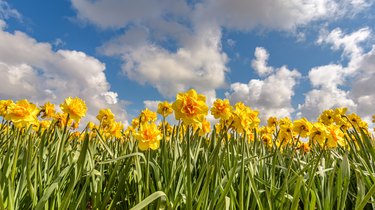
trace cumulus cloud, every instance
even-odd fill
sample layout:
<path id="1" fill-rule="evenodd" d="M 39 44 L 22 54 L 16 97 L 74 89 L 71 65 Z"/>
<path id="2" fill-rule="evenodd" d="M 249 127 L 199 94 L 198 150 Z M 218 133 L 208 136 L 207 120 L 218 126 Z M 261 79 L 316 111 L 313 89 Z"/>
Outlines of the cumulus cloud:
<path id="1" fill-rule="evenodd" d="M 76 9 L 78 18 L 91 23 L 101 28 L 124 28 L 123 34 L 113 38 L 99 47 L 98 51 L 106 55 L 119 57 L 123 60 L 122 70 L 127 77 L 140 83 L 150 85 L 156 88 L 163 96 L 172 97 L 179 91 L 184 91 L 192 87 L 197 89 L 201 92 L 215 92 L 216 89 L 225 87 L 228 59 L 226 53 L 222 49 L 222 28 L 248 31 L 257 28 L 286 31 L 295 33 L 304 40 L 305 34 L 298 33 L 298 29 L 308 26 L 314 22 L 335 20 L 348 16 L 354 16 L 359 12 L 369 7 L 373 1 L 369 0 L 294 0 L 290 1 L 278 0 L 208 0 L 204 1 L 164 0 L 156 2 L 148 0 L 133 1 L 105 0 L 92 1 L 88 0 L 72 0 L 72 5 Z M 343 105 L 360 109 L 359 101 L 372 101 L 371 97 L 351 93 L 342 87 L 347 86 L 348 78 L 353 78 L 360 67 L 364 65 L 362 59 L 364 52 L 361 46 L 369 37 L 372 31 L 368 28 L 363 28 L 351 34 L 346 34 L 339 27 L 331 31 L 322 30 L 317 41 L 319 45 L 329 45 L 334 50 L 343 50 L 343 56 L 349 60 L 349 64 L 345 66 L 338 64 L 329 64 L 312 68 L 308 75 L 314 89 L 305 94 L 305 103 L 299 106 L 299 111 L 309 116 L 314 116 L 313 111 Z M 251 79 L 248 84 L 238 83 L 233 83 L 227 96 L 235 101 L 241 100 L 258 109 L 267 116 L 271 115 L 286 116 L 295 110 L 291 104 L 291 99 L 294 94 L 294 88 L 301 75 L 297 70 L 291 70 L 286 67 L 276 68 L 267 65 L 269 54 L 264 48 L 258 47 L 255 52 L 255 58 L 250 64 L 262 79 Z M 358 77 L 358 87 L 361 81 L 367 84 L 364 79 Z M 229 46 L 235 43 L 230 41 Z"/>
<path id="2" fill-rule="evenodd" d="M 149 109 L 150 110 L 154 112 L 156 112 L 158 108 L 158 104 L 162 101 L 154 100 L 156 101 L 150 100 L 146 100 L 142 103 L 144 103 L 144 107 Z"/>
<path id="3" fill-rule="evenodd" d="M 149 43 L 146 41 L 150 35 L 143 29 L 135 28 L 129 31 L 124 35 L 114 39 L 104 44 L 99 50 L 108 55 L 120 55 L 124 61 L 123 71 L 128 77 L 142 84 L 148 84 L 154 86 L 163 96 L 172 97 L 177 93 L 193 87 L 201 91 L 208 91 L 225 86 L 225 73 L 227 70 L 226 64 L 227 60 L 226 54 L 222 52 L 220 41 L 221 37 L 220 29 L 215 27 L 198 27 L 193 32 L 193 34 L 181 42 L 175 52 L 170 51 L 154 43 Z"/>
<path id="4" fill-rule="evenodd" d="M 102 28 L 112 27 L 126 28 L 123 35 L 113 38 L 100 47 L 99 51 L 108 56 L 120 56 L 123 61 L 123 71 L 127 77 L 140 83 L 153 86 L 164 96 L 170 97 L 175 95 L 178 91 L 182 91 L 192 87 L 202 91 L 214 90 L 225 86 L 225 75 L 228 70 L 227 65 L 227 56 L 221 47 L 222 43 L 222 28 L 233 28 L 247 31 L 259 26 L 266 28 L 289 31 L 305 25 L 313 21 L 336 17 L 338 12 L 344 9 L 334 0 L 309 0 L 299 1 L 295 0 L 286 2 L 281 0 L 252 1 L 240 0 L 212 0 L 192 2 L 181 0 L 164 0 L 156 2 L 147 0 L 136 1 L 104 0 L 91 1 L 87 0 L 72 0 L 72 5 L 76 10 L 79 18 Z M 260 75 L 264 76 L 272 72 L 272 68 L 266 68 L 268 56 L 260 47 L 256 52 L 256 58 L 251 65 Z M 349 2 L 345 0 L 345 11 L 352 9 Z M 356 6 L 363 5 L 365 1 L 357 1 Z M 229 42 L 231 46 L 234 42 Z"/>
<path id="5" fill-rule="evenodd" d="M 301 112 L 297 115 L 306 117 L 309 119 L 314 120 L 318 117 L 321 112 L 327 109 L 338 107 L 346 107 L 350 109 L 350 111 L 355 111 L 356 106 L 355 102 L 351 99 L 350 100 L 349 91 L 345 91 L 337 87 L 326 87 L 319 89 L 314 89 L 310 91 L 306 94 L 304 104 L 298 106 Z"/>
<path id="6" fill-rule="evenodd" d="M 95 116 L 100 108 L 111 108 L 119 119 L 119 120 L 126 121 L 125 111 L 123 108 L 124 102 L 119 100 L 116 93 L 110 91 L 110 86 L 106 79 L 105 72 L 105 65 L 97 59 L 79 51 L 63 50 L 53 51 L 49 43 L 42 43 L 37 41 L 26 34 L 18 31 L 10 33 L 0 29 L 0 72 L 2 76 L 0 79 L 0 97 L 12 99 L 16 100 L 26 98 L 41 105 L 46 101 L 50 101 L 56 104 L 62 103 L 64 98 L 71 96 L 77 96 L 83 98 L 86 102 L 88 109 L 87 120 L 95 121 Z"/>
<path id="7" fill-rule="evenodd" d="M 342 30 L 341 28 L 336 28 L 328 33 L 327 30 L 322 30 L 319 37 L 317 41 L 318 44 L 329 44 L 331 45 L 331 49 L 336 50 L 341 50 L 343 51 L 343 55 L 348 57 L 350 58 L 354 58 L 360 56 L 363 52 L 363 50 L 360 44 L 368 39 L 371 32 L 370 28 L 366 27 L 364 27 L 350 34 L 345 34 Z"/>
<path id="8" fill-rule="evenodd" d="M 375 114 L 375 91 L 374 93 L 375 87 L 375 44 L 371 50 L 367 53 L 363 55 L 363 58 L 359 64 L 358 72 L 353 80 L 351 94 L 358 106 L 356 111 L 362 116 L 366 116 L 369 118 L 370 116 Z"/>
<path id="9" fill-rule="evenodd" d="M 257 72 L 259 76 L 263 76 L 273 72 L 274 69 L 268 65 L 267 61 L 268 63 L 269 53 L 262 47 L 256 47 L 254 55 L 255 57 L 256 58 L 252 60 L 251 65 L 253 69 Z"/>
<path id="10" fill-rule="evenodd" d="M 306 116 L 310 118 L 316 118 L 319 113 L 324 110 L 336 107 L 348 107 L 351 112 L 356 112 L 367 119 L 369 119 L 371 115 L 375 113 L 375 109 L 370 104 L 375 102 L 375 95 L 372 91 L 375 87 L 372 82 L 375 78 L 374 69 L 375 65 L 374 60 L 374 47 L 369 53 L 364 53 L 362 45 L 365 42 L 371 37 L 371 30 L 366 27 L 353 32 L 350 34 L 345 34 L 339 27 L 329 32 L 324 31 L 320 36 L 317 43 L 331 45 L 332 50 L 342 50 L 342 55 L 350 59 L 346 67 L 339 64 L 331 64 L 315 67 L 310 70 L 308 75 L 313 89 L 305 94 L 305 103 L 299 105 L 300 115 Z"/>
<path id="11" fill-rule="evenodd" d="M 275 71 L 263 80 L 255 79 L 250 80 L 248 84 L 240 83 L 233 83 L 230 87 L 230 91 L 226 93 L 226 97 L 233 103 L 241 101 L 253 108 L 260 111 L 260 116 L 263 122 L 270 116 L 284 117 L 286 116 L 290 117 L 291 113 L 295 111 L 291 103 L 294 92 L 294 88 L 298 81 L 301 75 L 297 70 L 290 70 L 285 65 L 279 68 L 275 68 Z M 274 68 L 269 66 L 264 66 L 267 68 Z"/>

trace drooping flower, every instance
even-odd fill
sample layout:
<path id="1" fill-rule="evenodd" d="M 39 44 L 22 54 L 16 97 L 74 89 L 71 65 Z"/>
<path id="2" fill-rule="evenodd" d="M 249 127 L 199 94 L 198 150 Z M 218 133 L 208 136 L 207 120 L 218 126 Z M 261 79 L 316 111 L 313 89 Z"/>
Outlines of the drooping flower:
<path id="1" fill-rule="evenodd" d="M 217 99 L 213 104 L 212 108 L 210 109 L 211 113 L 214 117 L 215 119 L 219 119 L 226 120 L 230 118 L 231 114 L 232 108 L 228 99 L 223 100 L 221 99 Z"/>
<path id="2" fill-rule="evenodd" d="M 143 125 L 142 125 L 140 129 L 136 132 L 134 134 L 135 139 L 138 140 L 138 146 L 140 150 L 144 151 L 150 149 L 155 150 L 159 148 L 162 137 L 161 131 L 157 128 L 156 124 L 152 123 L 147 123 Z"/>
<path id="3" fill-rule="evenodd" d="M 29 103 L 29 101 L 25 99 L 24 99 L 11 104 L 7 107 L 7 114 L 5 115 L 5 119 L 8 120 L 12 121 L 16 127 L 27 127 L 31 125 L 37 125 L 38 121 L 37 116 L 39 112 L 39 110 L 35 104 Z"/>
<path id="4" fill-rule="evenodd" d="M 160 102 L 158 105 L 157 113 L 163 116 L 163 117 L 167 117 L 169 115 L 173 113 L 172 104 L 168 103 L 170 102 L 165 101 L 164 102 Z"/>
<path id="5" fill-rule="evenodd" d="M 63 104 L 60 105 L 61 110 L 65 113 L 69 115 L 69 117 L 77 122 L 79 122 L 81 118 L 85 116 L 87 111 L 87 108 L 85 102 L 81 99 L 77 97 L 73 98 L 69 97 L 65 99 Z"/>
<path id="6" fill-rule="evenodd" d="M 193 88 L 185 93 L 178 93 L 176 101 L 172 104 L 172 107 L 174 111 L 176 120 L 182 120 L 185 124 L 189 125 L 194 124 L 201 124 L 203 121 L 208 112 L 208 107 L 206 104 L 206 98 L 205 96 L 201 94 L 197 94 L 197 93 Z"/>

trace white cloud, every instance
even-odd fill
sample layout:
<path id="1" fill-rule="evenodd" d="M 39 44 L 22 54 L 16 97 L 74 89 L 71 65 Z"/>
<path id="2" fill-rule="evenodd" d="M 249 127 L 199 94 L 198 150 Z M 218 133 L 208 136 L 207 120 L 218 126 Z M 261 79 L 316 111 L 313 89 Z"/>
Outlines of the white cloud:
<path id="1" fill-rule="evenodd" d="M 314 89 L 305 94 L 305 103 L 299 105 L 300 115 L 315 119 L 321 111 L 336 107 L 348 107 L 351 112 L 356 112 L 367 119 L 375 113 L 375 109 L 370 104 L 375 102 L 375 93 L 372 91 L 375 87 L 373 82 L 375 78 L 374 68 L 375 66 L 375 49 L 365 54 L 361 45 L 362 43 L 367 41 L 371 36 L 371 30 L 366 27 L 358 30 L 350 34 L 343 33 L 341 29 L 337 28 L 328 33 L 326 30 L 322 32 L 317 42 L 320 44 L 325 44 L 332 45 L 332 50 L 342 50 L 342 55 L 348 57 L 349 61 L 346 67 L 338 64 L 332 64 L 315 67 L 310 70 L 309 77 L 311 83 Z"/>
<path id="2" fill-rule="evenodd" d="M 181 0 L 163 0 L 159 1 L 147 0 L 98 0 L 94 1 L 86 0 L 72 0 L 72 4 L 78 13 L 78 18 L 95 24 L 102 28 L 115 27 L 124 27 L 130 23 L 135 23 L 159 18 L 166 13 L 170 15 L 185 15 L 189 12 L 189 8 L 185 1 Z"/>
<path id="3" fill-rule="evenodd" d="M 366 116 L 368 117 L 375 114 L 375 91 L 374 93 L 375 87 L 375 44 L 371 50 L 367 53 L 363 55 L 363 58 L 359 64 L 358 72 L 353 79 L 351 95 L 354 99 L 358 105 L 357 112 L 362 116 Z"/>
<path id="4" fill-rule="evenodd" d="M 343 85 L 345 77 L 345 69 L 340 65 L 334 64 L 330 64 L 328 65 L 315 67 L 310 70 L 308 75 L 311 83 L 313 87 L 317 88 L 324 87 L 333 88 L 338 86 L 339 85 Z"/>
<path id="5" fill-rule="evenodd" d="M 267 61 L 268 63 L 269 53 L 262 47 L 256 47 L 254 55 L 255 57 L 256 58 L 252 60 L 251 65 L 253 69 L 257 72 L 259 76 L 264 76 L 268 74 L 273 72 L 274 69 L 268 65 Z"/>
<path id="6" fill-rule="evenodd" d="M 266 28 L 288 30 L 293 30 L 299 26 L 302 26 L 316 20 L 334 18 L 337 13 L 341 11 L 338 1 L 330 0 L 293 0 L 289 1 L 277 0 L 258 0 L 254 1 L 242 0 L 208 0 L 203 3 L 203 13 L 205 13 L 207 17 L 216 19 L 221 25 L 225 27 L 243 30 L 248 30 L 258 26 Z"/>
<path id="7" fill-rule="evenodd" d="M 21 15 L 17 10 L 12 8 L 8 3 L 8 2 L 4 0 L 0 0 L 0 21 L 1 19 L 5 20 L 11 18 L 15 18 L 19 20 L 21 20 L 22 16 Z"/>
<path id="8" fill-rule="evenodd" d="M 150 43 L 146 41 L 149 35 L 145 29 L 135 28 L 129 31 L 124 35 L 107 42 L 99 50 L 108 55 L 120 55 L 124 61 L 123 70 L 128 77 L 142 84 L 149 84 L 156 88 L 162 95 L 169 97 L 175 96 L 177 92 L 184 91 L 192 87 L 200 91 L 208 91 L 225 86 L 225 77 L 227 57 L 222 51 L 220 42 L 221 36 L 220 28 L 212 27 L 199 27 L 194 30 L 192 35 L 180 42 L 178 47 L 175 52 L 170 51 L 155 43 Z"/>
<path id="9" fill-rule="evenodd" d="M 147 100 L 142 103 L 144 103 L 144 107 L 149 109 L 150 110 L 154 112 L 156 112 L 158 108 L 158 104 L 162 101 L 155 100 L 157 101 L 149 100 Z"/>
<path id="10" fill-rule="evenodd" d="M 363 53 L 363 49 L 361 48 L 360 44 L 368 39 L 371 33 L 371 32 L 370 28 L 366 27 L 364 27 L 350 34 L 346 35 L 341 29 L 342 28 L 336 28 L 330 32 L 329 33 L 325 30 L 322 30 L 320 35 L 317 41 L 318 44 L 331 44 L 333 50 L 342 50 L 344 55 L 350 58 L 354 58 L 359 56 Z"/>
<path id="11" fill-rule="evenodd" d="M 234 48 L 236 44 L 236 41 L 232 39 L 227 39 L 227 43 L 229 47 Z"/>
<path id="12" fill-rule="evenodd" d="M 58 104 L 62 103 L 64 99 L 69 96 L 78 96 L 85 100 L 88 107 L 88 115 L 86 119 L 94 121 L 97 113 L 100 108 L 111 108 L 114 112 L 119 120 L 126 120 L 125 112 L 123 108 L 125 102 L 117 100 L 117 93 L 111 92 L 104 73 L 105 69 L 105 65 L 98 60 L 82 52 L 65 50 L 52 51 L 50 43 L 41 43 L 23 33 L 18 31 L 9 33 L 0 29 L 0 70 L 1 74 L 0 83 L 0 97 L 12 99 L 16 100 L 26 98 L 34 102 L 41 104 L 48 101 Z"/>
<path id="13" fill-rule="evenodd" d="M 355 111 L 356 105 L 353 100 L 349 98 L 349 91 L 344 91 L 336 87 L 326 87 L 319 89 L 314 89 L 310 91 L 306 94 L 304 104 L 298 106 L 301 113 L 297 114 L 303 116 L 309 119 L 314 119 L 314 120 L 318 117 L 321 112 L 327 109 L 338 107 L 346 107 L 350 109 L 350 111 Z"/>
<path id="14" fill-rule="evenodd" d="M 110 0 L 106 1 L 102 0 L 93 1 L 87 0 L 72 0 L 73 7 L 77 10 L 77 14 L 80 19 L 87 21 L 101 28 L 113 27 L 118 28 L 126 28 L 124 34 L 112 39 L 101 46 L 98 50 L 107 56 L 120 56 L 123 61 L 123 71 L 127 77 L 140 83 L 154 86 L 163 96 L 172 97 L 178 92 L 184 91 L 192 87 L 204 92 L 211 91 L 225 86 L 225 75 L 228 70 L 227 65 L 228 58 L 221 48 L 222 40 L 222 28 L 236 29 L 248 31 L 256 27 L 271 29 L 293 31 L 299 27 L 304 26 L 314 21 L 334 19 L 353 11 L 354 6 L 365 8 L 366 1 L 306 0 L 294 0 L 290 1 L 276 0 L 258 0 L 254 1 L 240 0 L 213 0 L 188 2 L 183 0 L 164 0 L 156 2 L 150 0 L 130 1 Z M 257 48 L 252 66 L 260 76 L 266 76 L 273 72 L 274 68 L 267 66 L 268 53 L 262 48 Z M 229 41 L 228 43 L 231 47 L 235 42 Z"/>
<path id="15" fill-rule="evenodd" d="M 108 92 L 103 93 L 100 95 L 105 97 L 104 98 L 107 104 L 117 104 L 118 102 L 118 94 L 115 92 L 110 91 Z"/>
<path id="16" fill-rule="evenodd" d="M 72 5 L 77 11 L 77 16 L 82 20 L 87 21 L 101 28 L 124 28 L 124 34 L 113 38 L 101 46 L 98 51 L 109 56 L 119 56 L 123 62 L 122 69 L 126 76 L 139 83 L 154 86 L 163 96 L 172 97 L 178 92 L 183 91 L 193 87 L 204 93 L 214 93 L 216 89 L 225 87 L 225 82 L 228 58 L 221 48 L 222 42 L 222 28 L 248 31 L 258 27 L 263 29 L 282 30 L 295 33 L 298 40 L 305 40 L 306 34 L 299 32 L 300 28 L 311 26 L 314 21 L 332 21 L 348 16 L 354 16 L 359 12 L 369 7 L 373 1 L 359 0 L 257 0 L 253 1 L 243 0 L 208 0 L 204 1 L 164 0 L 156 2 L 149 0 L 132 1 L 110 0 L 72 0 Z M 353 94 L 341 88 L 348 85 L 348 78 L 353 78 L 360 67 L 364 65 L 362 61 L 363 50 L 361 46 L 369 37 L 372 31 L 368 28 L 363 28 L 351 34 L 345 34 L 339 27 L 329 32 L 323 29 L 316 43 L 330 45 L 333 50 L 343 50 L 343 55 L 349 59 L 349 63 L 346 67 L 339 64 L 329 64 L 312 68 L 308 76 L 314 89 L 307 93 L 305 103 L 299 106 L 300 111 L 309 116 L 313 116 L 313 111 L 336 106 L 344 105 L 360 109 L 361 105 L 357 104 L 360 99 L 365 104 L 373 99 L 366 96 Z M 264 48 L 257 48 L 251 65 L 260 77 L 266 77 L 261 80 L 251 79 L 248 84 L 233 83 L 227 96 L 235 101 L 241 100 L 259 109 L 266 116 L 270 115 L 287 116 L 294 110 L 291 104 L 291 99 L 294 94 L 294 88 L 301 75 L 297 70 L 290 70 L 286 67 L 276 68 L 267 65 L 269 55 Z M 359 83 L 365 79 L 358 77 L 358 86 L 363 87 Z M 226 38 L 228 46 L 235 44 Z"/>
<path id="17" fill-rule="evenodd" d="M 248 84 L 236 83 L 231 84 L 230 91 L 226 93 L 227 98 L 233 103 L 241 101 L 248 105 L 252 108 L 260 111 L 261 120 L 264 122 L 268 117 L 273 116 L 281 117 L 290 116 L 294 109 L 291 103 L 294 92 L 294 88 L 301 75 L 297 70 L 289 70 L 285 65 L 280 68 L 276 68 L 274 72 L 268 76 L 263 80 L 254 79 L 250 80 Z"/>
<path id="18" fill-rule="evenodd" d="M 0 30 L 1 30 L 5 29 L 7 25 L 6 22 L 0 19 Z"/>

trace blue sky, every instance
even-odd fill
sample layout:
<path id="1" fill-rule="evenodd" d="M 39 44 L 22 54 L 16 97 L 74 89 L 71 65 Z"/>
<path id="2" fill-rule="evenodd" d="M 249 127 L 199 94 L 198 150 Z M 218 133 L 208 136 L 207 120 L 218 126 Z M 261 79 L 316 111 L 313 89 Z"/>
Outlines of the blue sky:
<path id="1" fill-rule="evenodd" d="M 373 0 L 294 0 L 290 1 L 276 0 L 203 0 L 199 1 L 167 0 L 152 1 L 148 0 L 78 0 L 46 1 L 0 0 L 0 98 L 22 99 L 27 98 L 39 104 L 49 101 L 59 104 L 66 96 L 78 96 L 84 98 L 89 107 L 88 118 L 93 120 L 99 108 L 112 108 L 120 120 L 128 121 L 146 107 L 154 110 L 159 100 L 173 101 L 177 92 L 194 88 L 207 95 L 208 104 L 217 98 L 229 98 L 232 103 L 243 101 L 252 108 L 260 110 L 262 119 L 272 116 L 297 118 L 303 115 L 314 120 L 320 112 L 329 108 L 345 106 L 367 119 L 375 113 L 375 85 L 372 81 L 375 77 L 375 41 L 374 36 L 375 8 Z"/>

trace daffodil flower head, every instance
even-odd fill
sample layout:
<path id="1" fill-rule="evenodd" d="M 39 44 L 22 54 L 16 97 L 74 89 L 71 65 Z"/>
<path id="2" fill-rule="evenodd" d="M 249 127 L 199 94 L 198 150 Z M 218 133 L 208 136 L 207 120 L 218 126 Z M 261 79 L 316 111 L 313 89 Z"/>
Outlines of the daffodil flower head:
<path id="1" fill-rule="evenodd" d="M 69 117 L 77 122 L 78 122 L 82 119 L 81 118 L 85 116 L 87 111 L 87 107 L 84 101 L 81 99 L 77 97 L 73 98 L 69 97 L 64 100 L 64 101 L 60 106 L 61 110 L 65 113 L 69 115 Z"/>
<path id="2" fill-rule="evenodd" d="M 178 93 L 176 101 L 172 104 L 172 107 L 174 111 L 176 120 L 182 120 L 185 124 L 189 125 L 194 124 L 200 124 L 204 121 L 205 117 L 208 113 L 208 107 L 206 104 L 206 98 L 203 94 L 198 94 L 193 88 L 185 93 Z"/>

